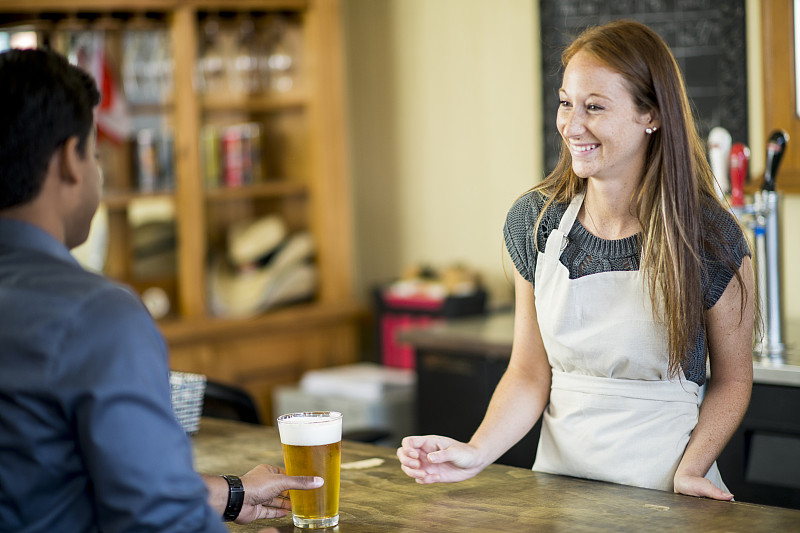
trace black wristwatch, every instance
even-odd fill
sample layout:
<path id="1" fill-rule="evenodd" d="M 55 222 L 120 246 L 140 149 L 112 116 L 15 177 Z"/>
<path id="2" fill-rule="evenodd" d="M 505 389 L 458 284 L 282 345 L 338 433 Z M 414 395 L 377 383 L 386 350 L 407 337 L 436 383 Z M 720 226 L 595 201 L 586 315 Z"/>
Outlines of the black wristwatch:
<path id="1" fill-rule="evenodd" d="M 221 477 L 225 479 L 229 486 L 229 492 L 227 504 L 222 518 L 226 521 L 234 521 L 238 516 L 242 508 L 244 500 L 244 490 L 242 482 L 240 478 L 234 475 L 222 475 Z"/>

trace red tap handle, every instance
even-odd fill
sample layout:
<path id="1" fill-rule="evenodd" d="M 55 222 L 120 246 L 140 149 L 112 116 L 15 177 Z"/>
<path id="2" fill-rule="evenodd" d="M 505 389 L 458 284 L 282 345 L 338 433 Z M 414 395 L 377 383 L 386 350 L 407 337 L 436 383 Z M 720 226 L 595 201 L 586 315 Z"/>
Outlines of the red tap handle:
<path id="1" fill-rule="evenodd" d="M 731 203 L 732 207 L 739 207 L 744 206 L 744 185 L 747 181 L 750 152 L 748 147 L 742 143 L 736 143 L 731 147 L 730 158 Z"/>

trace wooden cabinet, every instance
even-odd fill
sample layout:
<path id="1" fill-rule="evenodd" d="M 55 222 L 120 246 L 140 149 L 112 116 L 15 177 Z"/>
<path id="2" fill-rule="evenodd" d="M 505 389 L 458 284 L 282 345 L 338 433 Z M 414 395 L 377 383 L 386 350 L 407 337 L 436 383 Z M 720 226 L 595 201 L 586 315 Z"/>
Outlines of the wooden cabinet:
<path id="1" fill-rule="evenodd" d="M 254 395 L 265 420 L 271 419 L 271 386 L 297 380 L 306 369 L 350 362 L 357 359 L 360 310 L 353 300 L 353 262 L 351 208 L 347 160 L 343 58 L 339 0 L 76 0 L 68 3 L 54 0 L 0 1 L 0 31 L 34 30 L 41 44 L 55 46 L 65 31 L 101 32 L 107 69 L 127 98 L 127 114 L 133 125 L 126 141 L 103 141 L 102 156 L 106 179 L 105 206 L 108 222 L 108 250 L 103 272 L 143 292 L 154 287 L 170 299 L 170 312 L 158 322 L 172 352 L 173 369 L 203 373 L 214 379 L 243 386 Z M 231 227 L 273 215 L 282 219 L 288 235 L 307 233 L 313 238 L 316 287 L 302 302 L 280 305 L 248 316 L 221 314 L 208 294 L 214 261 L 226 259 Z M 246 25 L 254 37 L 265 38 L 265 24 L 289 24 L 294 34 L 294 83 L 234 90 L 229 86 L 211 92 L 199 62 L 207 58 L 207 24 L 213 17 L 231 27 Z M 258 135 L 250 153 L 260 159 L 248 179 L 231 182 L 220 176 L 209 182 L 209 162 L 204 151 L 205 132 L 213 128 L 219 130 L 244 124 L 255 125 Z M 159 37 L 160 74 L 164 76 L 161 99 L 135 102 L 124 82 L 134 70 L 124 65 L 131 46 L 131 31 L 153 31 L 140 46 L 153 46 L 152 34 Z M 137 261 L 139 232 L 133 227 L 134 212 L 145 204 L 158 204 L 167 214 L 167 252 L 173 259 L 155 275 L 143 275 Z M 142 159 L 139 133 L 149 120 L 163 127 L 170 172 L 163 187 L 142 186 Z M 223 56 L 223 68 L 239 68 L 238 57 Z"/>
<path id="2" fill-rule="evenodd" d="M 800 408 L 800 387 L 760 383 L 754 383 L 750 403 L 742 421 L 717 461 L 721 473 L 730 491 L 735 493 L 737 501 L 800 509 L 800 459 L 796 453 L 800 445 L 800 425 L 795 414 Z"/>
<path id="3" fill-rule="evenodd" d="M 800 119 L 797 112 L 798 91 L 796 86 L 794 4 L 794 0 L 770 0 L 761 3 L 763 44 L 765 139 L 775 129 L 784 129 L 789 135 L 790 139 L 783 157 L 776 184 L 778 190 L 791 193 L 800 192 Z"/>

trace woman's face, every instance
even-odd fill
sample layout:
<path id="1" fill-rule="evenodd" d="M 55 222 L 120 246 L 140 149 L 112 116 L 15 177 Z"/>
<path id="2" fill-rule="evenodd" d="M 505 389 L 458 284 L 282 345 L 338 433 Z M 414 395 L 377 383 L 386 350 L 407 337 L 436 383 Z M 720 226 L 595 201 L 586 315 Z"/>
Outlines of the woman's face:
<path id="1" fill-rule="evenodd" d="M 660 125 L 655 121 L 651 121 L 651 113 L 642 113 L 636 106 L 624 78 L 586 52 L 578 51 L 566 66 L 559 95 L 559 107 L 557 115 L 557 128 L 570 150 L 573 170 L 580 177 L 608 180 L 623 179 L 639 180 L 643 172 L 648 136 L 644 129 Z"/>

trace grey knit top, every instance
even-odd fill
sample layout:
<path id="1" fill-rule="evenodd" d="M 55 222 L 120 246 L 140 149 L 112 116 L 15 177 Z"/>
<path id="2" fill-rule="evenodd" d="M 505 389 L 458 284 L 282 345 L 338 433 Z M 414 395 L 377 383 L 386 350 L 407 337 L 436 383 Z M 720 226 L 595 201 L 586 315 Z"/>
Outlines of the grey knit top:
<path id="1" fill-rule="evenodd" d="M 569 204 L 553 203 L 544 214 L 534 240 L 533 235 L 536 220 L 546 201 L 540 192 L 532 191 L 519 198 L 508 212 L 504 230 L 505 243 L 515 267 L 524 278 L 533 284 L 538 250 L 544 251 L 547 238 L 552 230 L 556 229 Z M 639 270 L 638 236 L 634 235 L 620 240 L 605 240 L 593 235 L 577 219 L 569 232 L 567 245 L 559 259 L 569 270 L 570 280 L 600 272 Z M 750 256 L 749 247 L 738 223 L 730 213 L 720 207 L 712 212 L 704 212 L 704 227 L 718 227 L 725 242 L 724 250 L 729 250 L 739 266 L 745 255 Z M 720 261 L 703 253 L 704 271 L 702 275 L 702 287 L 706 309 L 711 308 L 718 300 L 735 274 Z M 706 363 L 707 349 L 705 332 L 701 332 L 683 366 L 686 379 L 704 385 L 706 378 Z"/>

